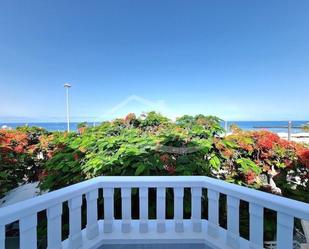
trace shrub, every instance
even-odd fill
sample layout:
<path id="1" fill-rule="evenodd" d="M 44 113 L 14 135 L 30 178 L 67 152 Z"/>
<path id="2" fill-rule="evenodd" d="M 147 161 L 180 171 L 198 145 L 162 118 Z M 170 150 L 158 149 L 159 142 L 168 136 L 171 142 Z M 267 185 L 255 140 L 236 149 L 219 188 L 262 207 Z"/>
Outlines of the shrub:
<path id="1" fill-rule="evenodd" d="M 96 127 L 83 127 L 83 132 L 75 133 L 57 132 L 49 133 L 40 128 L 26 127 L 19 128 L 14 131 L 0 131 L 0 162 L 1 194 L 21 183 L 29 181 L 40 180 L 42 190 L 53 190 L 94 177 L 102 175 L 205 175 L 225 180 L 234 183 L 259 189 L 268 183 L 267 179 L 273 179 L 285 196 L 309 202 L 308 197 L 303 198 L 300 193 L 308 190 L 308 161 L 309 149 L 302 145 L 281 139 L 277 135 L 267 131 L 243 131 L 238 128 L 231 135 L 224 137 L 220 119 L 212 116 L 183 116 L 173 122 L 160 114 L 153 112 L 138 117 L 134 114 L 129 114 L 123 119 L 117 119 L 110 122 L 104 122 Z"/>
<path id="2" fill-rule="evenodd" d="M 57 189 L 73 183 L 101 175 L 205 175 L 221 179 L 238 184 L 256 188 L 260 188 L 267 183 L 265 179 L 274 179 L 283 190 L 291 189 L 283 193 L 294 198 L 292 188 L 306 188 L 308 184 L 306 179 L 308 173 L 306 148 L 301 145 L 281 139 L 277 135 L 267 131 L 243 131 L 239 129 L 235 130 L 233 134 L 226 137 L 221 137 L 223 130 L 220 124 L 221 120 L 215 117 L 199 115 L 195 116 L 183 116 L 173 122 L 159 114 L 152 112 L 138 117 L 133 114 L 128 114 L 125 118 L 103 123 L 99 126 L 87 129 L 81 134 L 70 133 L 72 134 L 60 133 L 53 140 L 52 157 L 47 161 L 41 186 L 45 189 Z M 285 175 L 284 181 L 278 180 Z"/>
<path id="3" fill-rule="evenodd" d="M 308 161 L 309 149 L 300 144 L 287 141 L 268 131 L 244 131 L 238 130 L 237 132 L 223 139 L 234 143 L 234 148 L 221 147 L 221 154 L 225 155 L 228 154 L 227 160 L 223 166 L 225 174 L 223 178 L 235 182 L 240 181 L 257 188 L 261 187 L 267 183 L 264 179 L 272 179 L 276 182 L 277 187 L 281 189 L 283 195 L 292 198 L 304 201 L 309 202 L 309 196 L 304 192 L 309 190 L 308 178 L 309 174 Z M 244 158 L 248 159 L 252 162 L 246 163 L 242 162 Z M 250 175 L 245 174 L 241 174 L 248 171 Z M 231 169 L 231 164 L 234 167 Z M 230 178 L 229 174 L 233 175 Z"/>
<path id="4" fill-rule="evenodd" d="M 212 117 L 198 116 L 194 118 L 191 123 L 191 128 L 171 122 L 169 119 L 155 112 L 150 112 L 137 118 L 134 114 L 130 114 L 123 119 L 118 119 L 111 122 L 104 122 L 99 126 L 86 129 L 83 134 L 72 134 L 57 145 L 54 151 L 54 155 L 46 164 L 47 173 L 42 182 L 42 188 L 47 189 L 56 189 L 81 180 L 91 178 L 100 175 L 211 175 L 211 167 L 218 167 L 220 159 L 216 155 L 216 150 L 213 144 L 214 135 L 218 135 L 222 130 L 219 123 L 219 119 Z M 209 155 L 210 160 L 205 159 L 205 155 Z M 72 155 L 78 155 L 75 159 Z M 72 173 L 73 167 L 75 174 Z"/>
<path id="5" fill-rule="evenodd" d="M 15 130 L 0 130 L 0 180 L 1 184 L 0 189 L 0 196 L 1 196 L 8 191 L 16 187 L 20 184 L 26 182 L 30 182 L 38 180 L 39 171 L 43 168 L 43 163 L 39 155 L 39 149 L 38 145 L 40 141 L 40 136 L 48 134 L 46 130 L 35 127 L 19 127 Z"/>
<path id="6" fill-rule="evenodd" d="M 309 124 L 306 124 L 301 127 L 304 132 L 309 132 Z"/>

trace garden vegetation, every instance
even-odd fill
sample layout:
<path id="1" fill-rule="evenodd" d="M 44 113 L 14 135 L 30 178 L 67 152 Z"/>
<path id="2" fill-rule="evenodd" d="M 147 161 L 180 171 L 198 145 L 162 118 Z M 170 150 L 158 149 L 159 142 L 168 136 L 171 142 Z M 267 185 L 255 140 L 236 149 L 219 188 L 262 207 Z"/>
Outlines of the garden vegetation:
<path id="1" fill-rule="evenodd" d="M 35 127 L 23 127 L 12 130 L 0 130 L 0 195 L 24 182 L 40 181 L 40 187 L 45 190 L 54 190 L 98 176 L 178 175 L 204 175 L 282 195 L 302 201 L 309 202 L 308 192 L 309 188 L 309 150 L 305 145 L 287 141 L 280 138 L 275 134 L 267 131 L 243 131 L 234 126 L 232 135 L 224 136 L 224 131 L 220 124 L 220 118 L 202 115 L 192 116 L 185 115 L 174 122 L 154 111 L 137 117 L 133 114 L 129 114 L 123 119 L 118 119 L 108 122 L 103 122 L 100 126 L 87 128 L 87 123 L 82 123 L 79 127 L 78 132 L 51 132 Z"/>
<path id="2" fill-rule="evenodd" d="M 49 191 L 54 190 L 98 176 L 146 176 L 205 175 L 237 184 L 269 192 L 309 203 L 309 150 L 306 145 L 285 141 L 275 134 L 267 131 L 243 131 L 236 126 L 232 126 L 232 134 L 225 136 L 225 132 L 220 124 L 221 120 L 217 117 L 200 115 L 194 116 L 185 115 L 174 122 L 154 111 L 137 117 L 133 114 L 128 114 L 125 118 L 103 123 L 96 127 L 87 127 L 87 123 L 80 123 L 77 132 L 49 132 L 43 129 L 35 127 L 21 127 L 14 130 L 0 130 L 0 196 L 21 184 L 29 182 L 40 181 L 40 189 Z M 264 227 L 264 240 L 271 240 L 275 238 L 276 222 L 276 214 L 269 210 L 265 210 Z M 240 225 L 240 232 L 243 237 L 248 238 L 249 222 L 248 203 L 241 202 Z M 226 196 L 220 196 L 220 225 L 226 227 Z M 185 217 L 190 218 L 190 192 L 185 189 L 184 206 Z M 173 217 L 173 208 L 170 204 L 173 199 L 173 192 L 168 188 L 167 193 L 167 217 Z M 155 192 L 150 190 L 149 196 L 150 210 L 150 217 L 155 217 Z M 46 241 L 46 222 L 41 216 L 39 227 L 41 241 Z M 115 216 L 120 218 L 120 192 L 115 190 L 115 199 L 116 205 Z M 132 215 L 138 215 L 138 193 L 133 189 L 132 204 L 136 213 Z M 207 201 L 203 206 L 203 217 L 207 218 Z M 68 231 L 67 224 L 63 223 L 63 236 L 67 236 Z M 65 207 L 63 216 L 68 218 L 68 211 Z M 83 215 L 83 226 L 85 226 L 85 209 Z M 207 199 L 207 193 L 203 191 L 203 198 Z M 103 199 L 98 199 L 101 204 Z"/>

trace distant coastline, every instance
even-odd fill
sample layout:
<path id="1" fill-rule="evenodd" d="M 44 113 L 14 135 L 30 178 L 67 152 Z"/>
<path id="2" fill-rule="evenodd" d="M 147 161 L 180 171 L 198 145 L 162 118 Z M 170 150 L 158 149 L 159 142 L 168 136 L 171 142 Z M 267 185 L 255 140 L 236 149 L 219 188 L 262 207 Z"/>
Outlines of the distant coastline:
<path id="1" fill-rule="evenodd" d="M 24 122 L 18 122 L 14 123 L 10 122 L 5 123 L 0 122 L 0 128 L 3 126 L 7 126 L 13 128 L 20 126 L 36 126 L 41 127 L 49 131 L 65 131 L 68 125 L 64 122 L 28 122 L 30 123 Z M 231 124 L 235 124 L 244 130 L 257 130 L 253 127 L 259 126 L 257 127 L 282 126 L 287 126 L 288 121 L 227 121 L 227 126 L 228 128 Z M 277 133 L 286 133 L 288 128 L 268 128 L 267 130 Z M 309 123 L 309 121 L 292 121 L 292 126 L 301 126 L 305 124 Z M 77 130 L 77 126 L 79 122 L 71 122 L 70 125 L 71 130 Z M 88 122 L 89 126 L 99 125 L 101 122 Z M 296 129 L 292 128 L 292 133 L 300 133 L 303 131 L 300 129 Z M 225 123 L 222 121 L 222 127 L 225 127 Z"/>

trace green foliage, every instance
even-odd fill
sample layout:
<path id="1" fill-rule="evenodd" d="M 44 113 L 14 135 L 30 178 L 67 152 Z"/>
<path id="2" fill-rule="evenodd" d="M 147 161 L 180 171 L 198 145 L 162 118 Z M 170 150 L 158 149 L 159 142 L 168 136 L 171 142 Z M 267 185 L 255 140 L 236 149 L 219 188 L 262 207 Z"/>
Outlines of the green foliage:
<path id="1" fill-rule="evenodd" d="M 309 149 L 301 145 L 283 140 L 275 134 L 264 131 L 245 132 L 234 126 L 232 135 L 223 138 L 224 129 L 219 125 L 221 121 L 218 117 L 200 115 L 192 116 L 186 115 L 173 122 L 160 114 L 153 112 L 137 117 L 132 112 L 123 119 L 117 119 L 110 122 L 104 122 L 96 127 L 86 127 L 85 123 L 79 124 L 79 133 L 55 132 L 51 134 L 39 128 L 31 127 L 21 127 L 14 131 L 0 131 L 0 178 L 1 184 L 0 195 L 26 181 L 41 180 L 40 187 L 45 190 L 54 190 L 98 176 L 103 176 L 184 175 L 206 175 L 234 183 L 260 189 L 262 175 L 270 176 L 276 173 L 275 182 L 285 196 L 303 201 L 309 202 L 308 196 L 309 186 L 307 179 L 309 175 Z M 265 237 L 273 239 L 275 221 L 271 220 L 272 214 L 268 214 L 266 222 Z M 186 189 L 184 199 L 184 211 L 185 217 L 190 218 L 190 191 Z M 154 201 L 157 195 L 153 190 L 149 192 L 150 206 L 150 214 L 153 218 L 155 212 Z M 226 205 L 221 199 L 220 204 L 221 219 L 220 224 L 226 224 Z M 172 202 L 173 196 L 172 190 L 167 189 L 167 202 Z M 172 206 L 167 205 L 167 216 L 172 218 L 173 212 Z M 115 201 L 120 203 L 120 192 L 115 190 Z M 241 220 L 242 224 L 248 225 L 248 217 L 244 216 Z M 133 193 L 133 200 L 138 200 L 136 189 Z M 117 207 L 114 214 L 119 218 L 120 212 Z M 241 232 L 247 236 L 246 230 L 243 226 Z"/>
<path id="2" fill-rule="evenodd" d="M 78 123 L 77 126 L 78 130 L 80 128 L 84 128 L 88 126 L 88 123 L 86 122 L 80 122 L 82 123 Z"/>
<path id="3" fill-rule="evenodd" d="M 200 114 L 200 115 L 193 116 L 185 115 L 176 119 L 176 125 L 177 125 L 190 131 L 191 134 L 198 137 L 203 138 L 213 137 L 214 135 L 218 135 L 224 132 L 224 130 L 221 126 L 220 123 L 222 120 L 214 116 L 205 116 Z"/>
<path id="4" fill-rule="evenodd" d="M 309 184 L 305 184 L 309 174 L 309 149 L 303 146 L 283 140 L 273 133 L 262 131 L 246 132 L 234 127 L 232 136 L 223 137 L 224 130 L 220 125 L 221 120 L 217 117 L 200 115 L 192 116 L 186 115 L 173 122 L 160 114 L 153 112 L 137 117 L 132 112 L 123 119 L 117 119 L 110 122 L 104 122 L 96 127 L 87 127 L 85 123 L 79 124 L 79 133 L 57 132 L 49 133 L 42 129 L 34 127 L 21 127 L 13 131 L 0 131 L 0 195 L 26 181 L 41 180 L 40 187 L 45 190 L 54 190 L 98 176 L 103 176 L 184 175 L 206 175 L 234 183 L 257 188 L 261 188 L 261 176 L 276 173 L 275 183 L 281 188 L 284 196 L 308 202 Z M 184 206 L 185 217 L 190 217 L 190 192 L 185 189 Z M 272 239 L 275 223 L 269 218 L 266 228 L 266 236 Z M 167 194 L 167 202 L 171 202 L 173 194 L 169 188 Z M 151 190 L 149 195 L 150 201 L 156 199 L 156 193 Z M 167 216 L 172 217 L 172 206 L 167 205 Z M 155 215 L 155 205 L 150 204 L 150 215 Z M 120 201 L 120 192 L 115 191 L 115 202 Z M 242 217 L 242 223 L 248 225 L 248 216 Z M 287 179 L 298 179 L 298 183 L 291 184 Z M 137 192 L 133 191 L 133 200 L 138 199 Z M 119 215 L 120 211 L 115 209 L 115 216 Z M 226 213 L 224 201 L 222 213 Z M 224 224 L 227 215 L 222 215 Z"/>
<path id="5" fill-rule="evenodd" d="M 101 175 L 209 175 L 212 168 L 218 169 L 220 164 L 220 158 L 216 157 L 212 134 L 219 134 L 222 130 L 219 123 L 220 120 L 214 117 L 196 116 L 191 128 L 182 126 L 172 122 L 167 118 L 155 112 L 150 112 L 137 118 L 134 114 L 130 114 L 124 119 L 118 119 L 111 122 L 105 122 L 96 127 L 88 128 L 81 134 L 67 134 L 54 138 L 55 146 L 53 155 L 45 166 L 47 173 L 41 184 L 42 189 L 57 189 L 75 182 Z M 207 161 L 207 155 L 211 156 L 214 158 Z"/>
<path id="6" fill-rule="evenodd" d="M 155 127 L 161 125 L 167 124 L 169 121 L 169 119 L 165 117 L 158 113 L 154 112 L 150 112 L 146 114 L 143 114 L 141 117 L 140 123 L 140 127 L 144 128 L 148 128 Z"/>
<path id="7" fill-rule="evenodd" d="M 242 131 L 240 127 L 236 124 L 235 125 L 234 123 L 230 125 L 229 130 L 233 132 L 234 133 L 240 133 Z"/>
<path id="8" fill-rule="evenodd" d="M 247 158 L 241 158 L 236 160 L 236 163 L 240 165 L 240 171 L 246 174 L 247 173 L 251 171 L 255 173 L 256 174 L 260 174 L 262 172 L 261 168 L 256 165 L 253 161 Z"/>
<path id="9" fill-rule="evenodd" d="M 246 132 L 236 129 L 235 134 L 222 138 L 223 130 L 220 124 L 221 120 L 217 117 L 200 115 L 192 116 L 186 115 L 173 122 L 160 114 L 153 112 L 136 117 L 133 113 L 128 114 L 125 118 L 103 123 L 99 126 L 85 129 L 81 134 L 54 133 L 53 138 L 49 144 L 52 155 L 45 165 L 45 173 L 41 184 L 41 188 L 51 190 L 60 188 L 83 180 L 102 175 L 205 175 L 214 177 L 238 184 L 259 188 L 261 184 L 260 176 L 276 169 L 280 174 L 280 169 L 286 169 L 286 165 L 295 165 L 299 168 L 297 150 L 297 146 L 281 139 L 275 134 L 263 131 L 259 132 Z M 306 175 L 307 166 L 304 166 L 303 175 Z M 292 191 L 284 191 L 290 195 Z"/>
<path id="10" fill-rule="evenodd" d="M 0 130 L 0 197 L 8 191 L 25 182 L 30 182 L 38 180 L 38 175 L 40 170 L 43 166 L 43 161 L 38 157 L 39 151 L 38 145 L 40 138 L 40 136 L 49 134 L 46 130 L 36 127 L 19 127 L 15 130 Z"/>
<path id="11" fill-rule="evenodd" d="M 308 147 L 283 140 L 273 133 L 262 131 L 246 132 L 236 128 L 231 136 L 223 137 L 223 130 L 220 124 L 221 120 L 217 117 L 200 115 L 192 116 L 187 115 L 180 117 L 174 122 L 158 113 L 151 112 L 137 117 L 132 112 L 123 119 L 117 119 L 110 122 L 104 122 L 96 127 L 85 127 L 85 122 L 79 126 L 83 129 L 76 133 L 57 132 L 49 133 L 38 127 L 21 127 L 13 131 L 2 131 L 0 138 L 0 179 L 2 183 L 1 189 L 2 193 L 25 181 L 40 180 L 42 190 L 53 190 L 97 176 L 106 175 L 205 175 L 221 179 L 238 184 L 259 188 L 262 184 L 260 176 L 276 172 L 277 176 L 275 180 L 286 196 L 300 199 L 299 195 L 293 193 L 297 191 L 307 191 L 306 177 L 308 177 Z M 286 178 L 300 181 L 296 184 L 290 184 Z"/>
<path id="12" fill-rule="evenodd" d="M 309 124 L 306 124 L 301 127 L 304 132 L 309 132 Z"/>
<path id="13" fill-rule="evenodd" d="M 38 135 L 36 136 L 45 135 L 49 134 L 49 132 L 43 128 L 35 126 L 29 126 L 25 125 L 27 126 L 22 126 L 16 127 L 16 131 L 23 132 L 29 134 Z"/>

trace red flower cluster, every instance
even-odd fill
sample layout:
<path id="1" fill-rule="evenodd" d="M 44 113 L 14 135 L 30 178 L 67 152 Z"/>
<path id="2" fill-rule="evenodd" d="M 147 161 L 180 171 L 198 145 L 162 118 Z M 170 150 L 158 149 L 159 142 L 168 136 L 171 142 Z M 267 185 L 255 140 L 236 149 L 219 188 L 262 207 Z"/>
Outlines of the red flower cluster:
<path id="1" fill-rule="evenodd" d="M 73 157 L 75 161 L 78 161 L 79 159 L 79 155 L 77 153 L 73 153 Z"/>
<path id="2" fill-rule="evenodd" d="M 129 113 L 125 118 L 125 120 L 124 118 L 125 123 L 130 124 L 132 121 L 136 119 L 136 115 L 133 113 Z"/>
<path id="3" fill-rule="evenodd" d="M 164 169 L 171 175 L 173 175 L 176 171 L 176 170 L 175 166 L 171 165 L 164 165 Z"/>
<path id="4" fill-rule="evenodd" d="M 228 149 L 224 149 L 223 151 L 222 149 L 222 154 L 227 158 L 232 158 L 234 154 L 234 152 L 232 150 Z"/>
<path id="5" fill-rule="evenodd" d="M 40 181 L 44 179 L 44 178 L 48 176 L 48 172 L 45 170 L 43 170 L 39 173 L 38 178 Z"/>
<path id="6" fill-rule="evenodd" d="M 83 134 L 86 130 L 86 127 L 82 127 L 78 128 L 78 130 L 79 134 Z"/>
<path id="7" fill-rule="evenodd" d="M 309 149 L 304 149 L 299 152 L 298 153 L 299 161 L 307 168 L 309 168 Z"/>
<path id="8" fill-rule="evenodd" d="M 28 147 L 29 141 L 28 142 L 28 137 L 25 133 L 14 131 L 15 132 L 11 131 L 0 130 L 0 154 L 7 163 L 14 163 L 15 160 L 7 155 L 11 152 L 13 153 L 20 154 L 25 153 Z"/>
<path id="9" fill-rule="evenodd" d="M 170 162 L 171 160 L 170 156 L 168 154 L 164 154 L 160 156 L 160 159 L 164 165 L 163 168 L 171 175 L 173 175 L 176 171 L 176 167 Z"/>
<path id="10" fill-rule="evenodd" d="M 294 174 L 301 178 L 301 182 L 304 183 L 309 179 L 309 148 L 305 148 L 304 145 L 282 139 L 276 134 L 264 130 L 262 131 L 240 131 L 226 137 L 226 140 L 235 144 L 235 145 L 230 151 L 235 155 L 231 157 L 226 157 L 231 153 L 227 153 L 226 148 L 218 148 L 222 156 L 229 160 L 226 165 L 230 168 L 230 165 L 235 165 L 234 158 L 248 158 L 252 161 L 265 173 L 273 173 L 274 169 L 278 173 L 282 171 L 282 170 L 289 174 Z M 252 184 L 257 183 L 257 173 L 251 169 L 241 176 L 244 182 L 248 184 Z M 234 172 L 239 172 L 237 164 Z M 233 171 L 232 169 L 230 173 L 232 175 Z M 292 173 L 291 169 L 294 169 Z"/>
<path id="11" fill-rule="evenodd" d="M 274 145 L 278 143 L 281 140 L 279 136 L 278 135 L 267 131 L 262 131 L 264 132 L 255 132 L 254 134 L 254 138 L 255 136 L 257 146 L 263 150 L 268 150 L 273 149 Z"/>
<path id="12" fill-rule="evenodd" d="M 161 161 L 166 164 L 168 163 L 170 159 L 169 155 L 165 154 L 163 155 L 161 155 L 160 158 Z"/>
<path id="13" fill-rule="evenodd" d="M 284 139 L 278 139 L 280 140 L 276 143 L 281 147 L 282 147 L 286 149 L 293 149 L 295 145 L 294 142 L 291 142 Z"/>
<path id="14" fill-rule="evenodd" d="M 250 170 L 246 173 L 245 178 L 247 184 L 252 184 L 254 183 L 256 178 L 256 174 Z"/>
<path id="15" fill-rule="evenodd" d="M 252 149 L 254 149 L 252 145 L 250 144 L 244 143 L 246 142 L 239 141 L 238 146 L 244 150 L 248 151 L 249 152 L 254 150 Z"/>

